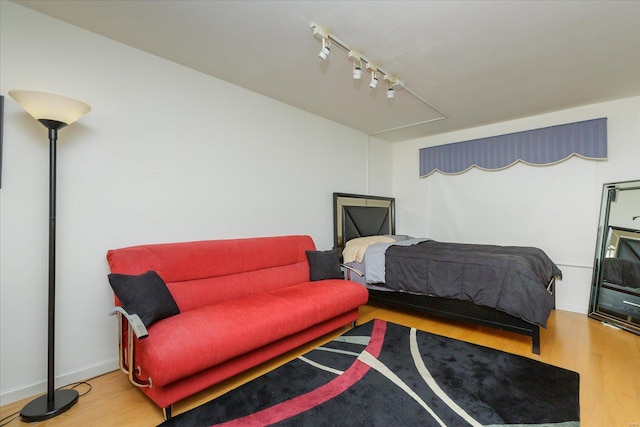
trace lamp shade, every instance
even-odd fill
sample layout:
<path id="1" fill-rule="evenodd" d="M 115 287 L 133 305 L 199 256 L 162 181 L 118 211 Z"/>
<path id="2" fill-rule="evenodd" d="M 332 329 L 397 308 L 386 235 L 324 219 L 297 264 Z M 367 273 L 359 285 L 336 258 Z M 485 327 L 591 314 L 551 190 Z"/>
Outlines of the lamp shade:
<path id="1" fill-rule="evenodd" d="M 69 125 L 82 117 L 91 111 L 91 107 L 87 104 L 83 102 L 67 96 L 52 93 L 26 90 L 12 90 L 7 93 L 30 114 L 37 120 L 51 120 L 61 122 Z"/>

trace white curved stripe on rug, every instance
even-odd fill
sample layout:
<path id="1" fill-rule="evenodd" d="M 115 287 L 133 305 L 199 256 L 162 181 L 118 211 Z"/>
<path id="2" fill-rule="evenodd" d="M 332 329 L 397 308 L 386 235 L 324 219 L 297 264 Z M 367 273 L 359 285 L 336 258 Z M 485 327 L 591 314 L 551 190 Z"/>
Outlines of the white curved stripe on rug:
<path id="1" fill-rule="evenodd" d="M 473 418 L 469 414 L 447 395 L 447 394 L 437 383 L 425 365 L 419 350 L 417 342 L 416 328 L 411 328 L 410 333 L 410 347 L 412 356 L 416 367 L 422 377 L 426 383 L 439 398 L 457 414 L 473 426 L 478 427 L 482 427 L 483 425 Z"/>
<path id="2" fill-rule="evenodd" d="M 366 347 L 370 341 L 370 336 L 342 336 L 332 340 L 338 342 L 343 342 L 360 345 Z M 345 372 L 319 363 L 300 355 L 298 359 L 306 363 L 319 369 L 339 375 L 343 374 Z M 342 350 L 321 346 L 314 349 L 317 351 L 324 351 L 348 355 L 358 357 L 360 353 Z"/>
<path id="3" fill-rule="evenodd" d="M 358 359 L 380 373 L 403 390 L 408 395 L 412 398 L 430 414 L 442 427 L 446 427 L 446 425 L 428 405 L 403 381 L 385 365 L 365 350 L 360 355 Z"/>

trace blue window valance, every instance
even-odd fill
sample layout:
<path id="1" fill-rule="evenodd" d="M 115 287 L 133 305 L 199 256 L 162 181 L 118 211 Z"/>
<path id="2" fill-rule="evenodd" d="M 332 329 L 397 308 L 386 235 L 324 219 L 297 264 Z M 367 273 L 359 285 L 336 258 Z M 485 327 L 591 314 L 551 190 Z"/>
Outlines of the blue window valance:
<path id="1" fill-rule="evenodd" d="M 487 170 L 497 170 L 506 168 L 518 162 L 522 162 L 533 165 L 547 165 L 554 164 L 575 156 L 596 160 L 603 160 L 607 158 L 607 140 L 606 117 L 585 121 L 472 140 L 420 149 L 420 176 L 425 177 L 436 171 L 446 174 L 458 174 L 475 167 Z"/>

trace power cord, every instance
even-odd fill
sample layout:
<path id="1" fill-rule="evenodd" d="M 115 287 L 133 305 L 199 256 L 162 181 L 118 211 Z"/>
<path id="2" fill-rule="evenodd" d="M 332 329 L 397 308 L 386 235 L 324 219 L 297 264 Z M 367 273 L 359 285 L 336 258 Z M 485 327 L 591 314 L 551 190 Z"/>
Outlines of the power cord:
<path id="1" fill-rule="evenodd" d="M 61 387 L 55 390 L 70 389 L 75 389 L 80 386 L 84 385 L 88 387 L 88 389 L 82 393 L 79 393 L 79 398 L 84 396 L 89 393 L 92 389 L 91 384 L 87 381 L 81 381 L 79 382 L 73 383 L 66 386 Z M 19 418 L 20 411 L 17 411 L 1 419 L 0 420 L 0 427 L 3 427 L 9 424 L 15 420 Z"/>

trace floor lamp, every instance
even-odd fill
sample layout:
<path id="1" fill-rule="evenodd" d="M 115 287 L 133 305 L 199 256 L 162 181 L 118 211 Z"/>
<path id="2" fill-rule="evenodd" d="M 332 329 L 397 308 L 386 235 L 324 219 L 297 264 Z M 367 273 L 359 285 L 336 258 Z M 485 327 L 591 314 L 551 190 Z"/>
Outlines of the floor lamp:
<path id="1" fill-rule="evenodd" d="M 21 411 L 21 420 L 28 422 L 36 422 L 54 417 L 64 412 L 73 406 L 78 400 L 78 392 L 72 389 L 64 390 L 54 390 L 55 322 L 55 264 L 56 246 L 55 242 L 56 234 L 56 146 L 58 130 L 74 122 L 86 114 L 91 110 L 90 106 L 80 101 L 61 95 L 43 92 L 16 90 L 9 91 L 9 95 L 31 115 L 48 129 L 50 145 L 49 213 L 49 258 L 48 307 L 48 353 L 47 376 L 47 394 L 39 397 L 28 403 Z"/>

